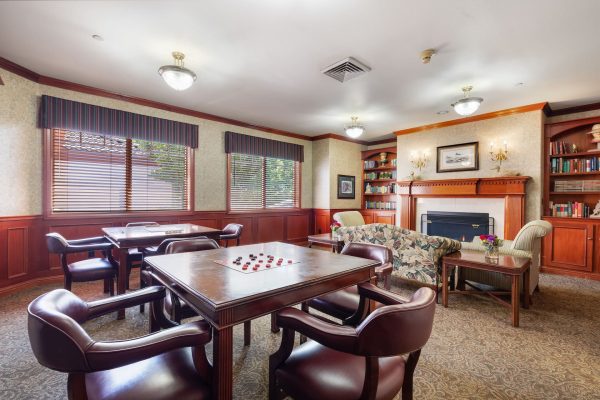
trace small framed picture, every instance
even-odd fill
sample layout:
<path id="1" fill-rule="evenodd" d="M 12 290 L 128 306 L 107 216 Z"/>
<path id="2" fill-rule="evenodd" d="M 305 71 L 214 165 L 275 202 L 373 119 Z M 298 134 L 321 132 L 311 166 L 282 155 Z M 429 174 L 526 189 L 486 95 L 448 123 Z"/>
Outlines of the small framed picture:
<path id="1" fill-rule="evenodd" d="M 478 160 L 479 156 L 478 147 L 478 142 L 477 142 L 437 147 L 437 156 L 436 169 L 438 173 L 445 172 L 464 171 L 479 170 L 479 165 Z"/>
<path id="2" fill-rule="evenodd" d="M 338 175 L 338 199 L 355 199 L 355 176 L 342 175 Z"/>

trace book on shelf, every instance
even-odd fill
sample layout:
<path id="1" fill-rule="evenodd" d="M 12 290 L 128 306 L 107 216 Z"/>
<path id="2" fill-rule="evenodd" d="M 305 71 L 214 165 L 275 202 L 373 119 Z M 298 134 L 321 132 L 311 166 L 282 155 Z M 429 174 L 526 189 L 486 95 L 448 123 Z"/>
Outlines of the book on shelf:
<path id="1" fill-rule="evenodd" d="M 590 215 L 590 206 L 586 204 L 581 202 L 577 202 L 555 203 L 551 201 L 549 204 L 550 215 L 554 217 L 581 218 L 588 218 Z"/>
<path id="2" fill-rule="evenodd" d="M 600 171 L 600 157 L 595 156 L 591 157 L 583 158 L 581 159 L 577 158 L 571 159 L 555 158 L 551 159 L 550 165 L 551 173 L 555 174 L 560 173 L 572 173 L 591 172 L 595 172 Z"/>
<path id="3" fill-rule="evenodd" d="M 580 151 L 576 145 L 567 142 L 561 141 L 553 141 L 555 142 L 550 142 L 549 147 L 549 155 L 569 154 L 576 153 Z"/>
<path id="4" fill-rule="evenodd" d="M 370 169 L 386 167 L 396 167 L 397 165 L 397 159 L 392 159 L 385 163 L 381 163 L 380 161 L 370 160 L 365 160 L 364 163 L 364 169 Z"/>
<path id="5" fill-rule="evenodd" d="M 587 192 L 600 191 L 600 180 L 556 180 L 554 183 L 554 192 Z"/>
<path id="6" fill-rule="evenodd" d="M 387 185 L 372 185 L 368 182 L 365 186 L 365 195 L 376 194 L 392 194 L 396 193 L 396 185 L 395 183 L 391 183 Z"/>
<path id="7" fill-rule="evenodd" d="M 365 204 L 365 209 L 389 210 L 395 210 L 396 208 L 396 202 L 373 201 L 366 201 Z"/>
<path id="8" fill-rule="evenodd" d="M 396 178 L 396 172 L 397 171 L 393 170 L 392 171 L 376 172 L 369 172 L 364 174 L 364 179 L 367 180 L 381 180 L 386 179 L 395 180 Z"/>

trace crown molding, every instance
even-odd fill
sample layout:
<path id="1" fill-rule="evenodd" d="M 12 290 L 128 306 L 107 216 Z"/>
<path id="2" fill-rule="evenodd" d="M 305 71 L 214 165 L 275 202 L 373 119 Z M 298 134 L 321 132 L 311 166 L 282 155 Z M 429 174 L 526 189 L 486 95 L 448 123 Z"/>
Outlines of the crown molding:
<path id="1" fill-rule="evenodd" d="M 570 107 L 554 110 L 550 109 L 546 116 L 557 116 L 576 113 L 596 110 L 600 110 L 600 102 L 593 103 L 577 106 Z"/>
<path id="2" fill-rule="evenodd" d="M 533 111 L 543 110 L 547 106 L 547 102 L 543 102 L 502 110 L 483 114 L 452 120 L 401 130 L 393 132 L 397 136 L 414 133 L 451 126 L 474 122 L 484 120 Z"/>
<path id="3" fill-rule="evenodd" d="M 324 134 L 316 136 L 310 138 L 311 141 L 315 141 L 327 139 L 331 139 L 349 142 L 358 144 L 363 145 L 369 145 L 373 143 L 371 142 L 370 142 L 362 140 L 354 139 L 332 133 L 326 133 L 328 134 Z"/>

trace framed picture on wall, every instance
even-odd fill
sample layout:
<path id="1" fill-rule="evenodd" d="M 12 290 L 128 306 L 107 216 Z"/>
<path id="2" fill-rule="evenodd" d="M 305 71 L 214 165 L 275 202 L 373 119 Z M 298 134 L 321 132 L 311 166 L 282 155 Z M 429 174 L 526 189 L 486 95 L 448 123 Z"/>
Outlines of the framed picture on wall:
<path id="1" fill-rule="evenodd" d="M 438 173 L 445 172 L 466 171 L 479 170 L 479 161 L 478 142 L 467 143 L 437 147 L 437 156 L 436 169 Z"/>
<path id="2" fill-rule="evenodd" d="M 342 175 L 338 175 L 337 179 L 338 185 L 337 183 L 338 188 L 337 195 L 338 193 L 337 199 L 355 199 L 355 176 Z"/>

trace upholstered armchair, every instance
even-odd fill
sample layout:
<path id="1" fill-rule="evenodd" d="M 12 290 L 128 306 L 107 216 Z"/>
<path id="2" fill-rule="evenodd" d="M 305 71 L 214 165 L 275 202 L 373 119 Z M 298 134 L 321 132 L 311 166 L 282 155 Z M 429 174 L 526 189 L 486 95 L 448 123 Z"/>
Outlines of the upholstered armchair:
<path id="1" fill-rule="evenodd" d="M 344 212 L 338 212 L 333 215 L 333 220 L 339 223 L 344 227 L 352 226 L 365 225 L 364 217 L 357 211 L 346 211 Z"/>
<path id="2" fill-rule="evenodd" d="M 161 302 L 166 293 L 164 287 L 154 286 L 131 293 L 92 302 L 85 302 L 72 293 L 63 289 L 54 290 L 35 299 L 28 307 L 28 332 L 31 347 L 36 358 L 41 365 L 53 370 L 68 373 L 67 390 L 69 399 L 183 399 L 209 399 L 211 366 L 206 358 L 204 346 L 211 340 L 211 327 L 204 321 L 198 321 L 156 332 L 152 334 L 128 340 L 110 341 L 97 341 L 91 338 L 81 325 L 84 322 L 105 314 L 148 302 Z"/>
<path id="3" fill-rule="evenodd" d="M 513 240 L 504 240 L 502 245 L 499 249 L 499 253 L 503 254 L 529 258 L 531 259 L 530 275 L 530 286 L 529 290 L 531 295 L 536 289 L 539 282 L 540 260 L 541 239 L 552 231 L 552 226 L 548 221 L 540 220 L 535 220 L 524 225 Z M 476 269 L 460 269 L 458 279 L 459 284 L 465 280 L 492 286 L 496 288 L 510 290 L 511 286 L 510 278 L 504 275 L 492 272 L 475 270 Z M 478 236 L 471 242 L 462 242 L 462 248 L 468 250 L 485 251 Z"/>
<path id="4" fill-rule="evenodd" d="M 356 326 L 342 326 L 325 321 L 295 308 L 288 307 L 278 312 L 275 323 L 283 329 L 281 345 L 278 351 L 271 356 L 269 362 L 269 400 L 280 399 L 287 395 L 295 399 L 346 400 L 357 399 L 392 399 L 402 390 L 402 400 L 412 400 L 413 376 L 422 348 L 427 342 L 432 331 L 435 309 L 435 293 L 432 289 L 424 287 L 415 292 L 408 303 L 396 295 L 369 283 L 358 285 L 361 301 L 357 315 L 363 314 L 369 298 L 384 305 L 370 314 Z M 313 340 L 294 348 L 295 331 Z"/>

